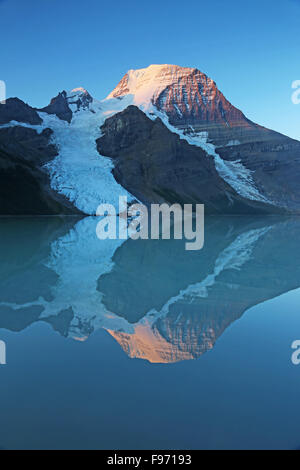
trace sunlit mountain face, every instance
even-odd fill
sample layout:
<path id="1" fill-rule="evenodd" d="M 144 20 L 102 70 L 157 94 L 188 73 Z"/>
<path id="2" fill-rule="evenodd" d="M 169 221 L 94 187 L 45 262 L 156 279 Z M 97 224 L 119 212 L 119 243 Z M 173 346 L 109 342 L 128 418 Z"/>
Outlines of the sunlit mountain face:
<path id="1" fill-rule="evenodd" d="M 202 131 L 206 133 L 211 141 L 217 144 L 225 144 L 229 142 L 237 142 L 237 138 L 241 140 L 253 140 L 255 133 L 263 133 L 264 129 L 248 120 L 243 113 L 231 104 L 218 89 L 216 84 L 213 80 L 196 68 L 183 67 L 165 64 L 166 65 L 152 65 L 144 69 L 128 71 L 114 90 L 108 95 L 107 99 L 128 97 L 132 96 L 132 104 L 142 108 L 147 111 L 157 110 L 167 115 L 171 124 L 186 131 L 192 135 Z M 226 135 L 230 137 L 226 142 Z"/>
<path id="2" fill-rule="evenodd" d="M 169 363 L 197 358 L 212 348 L 226 329 L 252 307 L 300 286 L 300 261 L 297 248 L 297 241 L 300 234 L 300 220 L 271 218 L 206 218 L 205 245 L 203 250 L 186 252 L 182 240 L 99 240 L 96 235 L 97 218 L 90 217 L 85 219 L 67 218 L 1 219 L 0 239 L 1 243 L 0 328 L 19 333 L 37 322 L 47 322 L 61 336 L 87 341 L 96 330 L 104 329 L 117 341 L 128 356 L 156 363 Z"/>

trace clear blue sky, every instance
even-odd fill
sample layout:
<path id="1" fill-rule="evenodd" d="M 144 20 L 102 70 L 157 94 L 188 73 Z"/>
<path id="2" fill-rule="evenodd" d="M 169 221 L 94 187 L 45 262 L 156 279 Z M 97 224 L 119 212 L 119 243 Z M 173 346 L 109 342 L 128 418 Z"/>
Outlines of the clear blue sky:
<path id="1" fill-rule="evenodd" d="M 300 0 L 222 0 L 208 1 L 196 0 L 182 1 L 172 0 L 134 1 L 105 0 L 0 0 L 0 29 L 1 47 L 0 80 L 6 80 L 8 96 L 17 96 L 34 106 L 44 106 L 60 90 L 83 86 L 95 97 L 101 99 L 107 95 L 128 69 L 145 67 L 153 63 L 168 63 L 197 67 L 215 80 L 219 88 L 233 104 L 243 110 L 250 119 L 291 136 L 300 139 L 300 105 L 293 105 L 291 99 L 293 80 L 300 80 Z"/>

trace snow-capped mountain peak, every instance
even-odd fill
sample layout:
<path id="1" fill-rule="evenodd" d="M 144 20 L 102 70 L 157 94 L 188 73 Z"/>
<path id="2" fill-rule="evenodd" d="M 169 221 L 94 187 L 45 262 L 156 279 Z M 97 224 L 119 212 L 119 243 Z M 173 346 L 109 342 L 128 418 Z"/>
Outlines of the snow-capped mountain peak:
<path id="1" fill-rule="evenodd" d="M 181 82 L 187 83 L 189 79 L 197 70 L 196 68 L 182 67 L 175 65 L 170 65 L 166 64 L 160 65 L 153 64 L 146 68 L 135 70 L 129 70 L 122 79 L 114 90 L 108 95 L 107 99 L 115 98 L 119 98 L 129 94 L 133 96 L 133 104 L 147 109 L 151 104 L 155 104 L 164 90 L 169 87 L 176 87 Z M 212 84 L 213 82 L 209 79 Z"/>
<path id="2" fill-rule="evenodd" d="M 77 87 L 79 88 L 73 88 L 75 89 L 71 90 L 71 93 L 82 94 L 86 95 L 89 94 L 87 90 L 82 87 Z"/>
<path id="3" fill-rule="evenodd" d="M 59 119 L 64 120 L 70 123 L 75 114 L 81 111 L 88 111 L 95 112 L 95 107 L 98 111 L 99 107 L 99 102 L 90 95 L 87 90 L 81 87 L 77 87 L 68 92 L 64 90 L 58 94 L 58 95 L 51 99 L 49 105 L 39 110 L 39 111 L 54 115 L 56 115 Z"/>
<path id="4" fill-rule="evenodd" d="M 74 112 L 78 111 L 82 109 L 85 110 L 90 108 L 94 100 L 92 96 L 89 94 L 87 90 L 82 87 L 77 87 L 79 88 L 74 88 L 74 89 L 67 93 L 67 98 L 68 104 L 72 111 Z"/>
<path id="5" fill-rule="evenodd" d="M 241 129 L 257 130 L 257 126 L 253 126 L 245 117 L 242 112 L 232 105 L 219 90 L 213 80 L 196 68 L 185 67 L 165 64 L 161 65 L 150 65 L 149 67 L 137 70 L 129 70 L 124 76 L 114 90 L 108 95 L 107 99 L 131 96 L 131 102 L 146 112 L 154 109 L 165 114 L 172 125 L 187 132 L 208 132 L 210 140 L 217 145 L 224 145 L 233 140 L 240 140 L 241 134 Z"/>

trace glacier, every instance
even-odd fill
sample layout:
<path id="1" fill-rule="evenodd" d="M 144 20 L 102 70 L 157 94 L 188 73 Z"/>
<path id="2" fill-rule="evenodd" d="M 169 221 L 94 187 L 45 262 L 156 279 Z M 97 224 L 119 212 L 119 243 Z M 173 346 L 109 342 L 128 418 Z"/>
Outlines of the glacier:
<path id="1" fill-rule="evenodd" d="M 112 174 L 113 164 L 109 158 L 99 155 L 96 146 L 96 140 L 100 135 L 100 127 L 104 121 L 102 114 L 85 111 L 75 113 L 70 124 L 52 115 L 40 113 L 45 125 L 54 131 L 53 142 L 58 148 L 59 155 L 45 166 L 50 175 L 52 188 L 69 199 L 79 210 L 88 215 L 96 215 L 97 207 L 103 203 L 109 203 L 117 207 L 119 200 L 119 196 L 126 196 L 130 202 L 134 198 L 122 186 L 117 183 Z"/>
<path id="2" fill-rule="evenodd" d="M 163 112 L 159 111 L 153 104 L 151 107 L 147 107 L 147 111 L 142 105 L 141 109 L 153 120 L 159 117 L 167 128 L 172 132 L 178 134 L 180 138 L 187 141 L 191 145 L 197 146 L 201 148 L 210 156 L 214 158 L 215 166 L 218 173 L 238 194 L 245 198 L 271 204 L 274 204 L 263 195 L 259 191 L 256 187 L 252 177 L 253 172 L 245 167 L 239 160 L 231 162 L 223 160 L 216 151 L 216 147 L 214 144 L 207 142 L 207 133 L 205 132 L 195 133 L 192 128 L 190 134 L 170 124 L 168 116 Z"/>

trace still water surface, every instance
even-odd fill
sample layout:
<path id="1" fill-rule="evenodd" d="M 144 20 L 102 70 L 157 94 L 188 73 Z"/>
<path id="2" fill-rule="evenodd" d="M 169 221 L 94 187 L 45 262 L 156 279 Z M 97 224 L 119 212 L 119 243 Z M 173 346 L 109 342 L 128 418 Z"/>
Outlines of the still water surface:
<path id="1" fill-rule="evenodd" d="M 204 248 L 200 251 L 185 251 L 185 240 L 101 241 L 96 238 L 97 218 L 46 218 L 0 218 L 0 339 L 6 343 L 7 364 L 0 367 L 0 449 L 185 449 L 300 448 L 299 418 L 300 366 L 291 364 L 292 342 L 300 337 L 300 219 L 230 217 L 206 218 Z"/>

